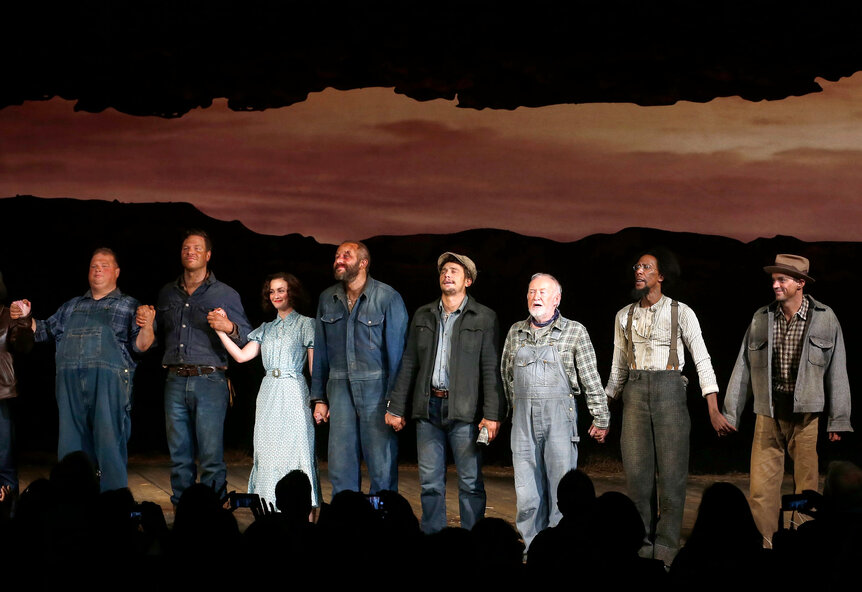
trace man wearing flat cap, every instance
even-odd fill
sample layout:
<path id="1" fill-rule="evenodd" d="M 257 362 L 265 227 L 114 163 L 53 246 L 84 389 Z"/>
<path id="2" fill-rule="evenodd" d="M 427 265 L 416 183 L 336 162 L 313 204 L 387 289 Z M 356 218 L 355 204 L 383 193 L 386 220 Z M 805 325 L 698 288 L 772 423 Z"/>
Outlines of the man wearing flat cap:
<path id="1" fill-rule="evenodd" d="M 470 257 L 446 251 L 437 260 L 441 298 L 417 309 L 410 327 L 407 344 L 384 420 L 397 432 L 405 426 L 407 416 L 416 420 L 418 465 L 421 489 L 422 529 L 425 533 L 437 532 L 447 526 L 445 502 L 446 456 L 447 443 L 452 453 L 458 474 L 461 527 L 469 530 L 485 514 L 486 498 L 481 470 L 482 456 L 477 440 L 480 434 L 486 444 L 494 439 L 508 410 L 499 373 L 499 324 L 494 311 L 480 304 L 466 293 L 476 278 L 477 269 Z"/>
<path id="2" fill-rule="evenodd" d="M 756 418 L 751 456 L 750 482 L 751 506 L 755 521 L 768 547 L 778 526 L 780 513 L 780 490 L 784 472 L 785 452 L 793 459 L 795 493 L 818 489 L 818 460 L 816 448 L 819 415 L 827 410 L 827 428 L 829 441 L 841 440 L 840 432 L 853 431 L 850 422 L 851 400 L 847 373 L 845 348 L 840 324 L 832 310 L 803 292 L 806 284 L 815 282 L 809 275 L 809 260 L 798 255 L 778 254 L 774 265 L 763 267 L 771 279 L 776 301 L 755 313 L 746 333 L 727 389 L 722 416 L 714 400 L 710 401 L 710 414 L 713 426 L 720 435 L 735 431 L 748 398 L 753 393 Z"/>

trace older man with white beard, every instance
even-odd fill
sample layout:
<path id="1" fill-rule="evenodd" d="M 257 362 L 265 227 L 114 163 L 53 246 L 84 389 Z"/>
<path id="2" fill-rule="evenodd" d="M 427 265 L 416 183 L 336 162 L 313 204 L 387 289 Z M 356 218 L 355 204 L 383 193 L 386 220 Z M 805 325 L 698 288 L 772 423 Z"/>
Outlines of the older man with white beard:
<path id="1" fill-rule="evenodd" d="M 557 487 L 562 477 L 577 466 L 577 405 L 574 397 L 585 391 L 589 411 L 594 418 L 588 434 L 602 444 L 607 434 L 610 420 L 607 402 L 597 369 L 594 349 L 584 325 L 559 315 L 558 307 L 561 300 L 561 285 L 549 274 L 539 273 L 532 276 L 527 295 L 529 318 L 516 323 L 510 328 L 505 342 L 501 365 L 504 387 L 512 407 L 512 426 L 511 441 L 517 501 L 516 525 L 528 548 L 535 535 L 548 526 L 556 526 L 562 516 L 557 505 Z"/>

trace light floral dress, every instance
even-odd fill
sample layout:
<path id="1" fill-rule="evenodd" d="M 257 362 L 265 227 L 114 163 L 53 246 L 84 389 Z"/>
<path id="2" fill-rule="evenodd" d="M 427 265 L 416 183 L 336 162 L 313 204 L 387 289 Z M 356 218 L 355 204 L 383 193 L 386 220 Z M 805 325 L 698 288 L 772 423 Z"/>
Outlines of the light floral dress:
<path id="1" fill-rule="evenodd" d="M 248 492 L 257 494 L 268 502 L 275 503 L 275 487 L 279 480 L 292 470 L 299 469 L 306 473 L 311 481 L 313 506 L 318 507 L 320 502 L 320 485 L 314 447 L 314 425 L 309 400 L 309 389 L 302 370 L 307 366 L 307 351 L 314 343 L 314 320 L 292 311 L 283 319 L 277 316 L 275 320 L 263 324 L 248 335 L 248 340 L 260 343 L 262 363 L 266 371 L 257 397 L 254 433 L 254 463 L 249 479 Z"/>

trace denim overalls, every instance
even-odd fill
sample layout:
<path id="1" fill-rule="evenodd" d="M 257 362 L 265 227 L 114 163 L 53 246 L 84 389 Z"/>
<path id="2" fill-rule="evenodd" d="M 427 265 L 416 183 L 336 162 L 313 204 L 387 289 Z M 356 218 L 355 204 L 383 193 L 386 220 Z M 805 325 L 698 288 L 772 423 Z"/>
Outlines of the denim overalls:
<path id="1" fill-rule="evenodd" d="M 517 499 L 516 525 L 528 547 L 534 536 L 548 526 L 556 526 L 562 516 L 557 506 L 557 486 L 562 477 L 577 466 L 577 412 L 571 385 L 553 340 L 548 345 L 538 346 L 524 342 L 519 345 L 514 362 L 514 396 L 511 440 Z"/>
<path id="2" fill-rule="evenodd" d="M 127 487 L 127 444 L 130 433 L 131 390 L 134 368 L 130 367 L 123 356 L 122 345 L 118 342 L 111 325 L 112 310 L 109 305 L 88 311 L 79 309 L 77 304 L 71 313 L 56 351 L 56 395 L 59 413 L 59 431 L 58 454 L 59 459 L 72 452 L 82 450 L 94 461 L 101 473 L 101 491 Z"/>

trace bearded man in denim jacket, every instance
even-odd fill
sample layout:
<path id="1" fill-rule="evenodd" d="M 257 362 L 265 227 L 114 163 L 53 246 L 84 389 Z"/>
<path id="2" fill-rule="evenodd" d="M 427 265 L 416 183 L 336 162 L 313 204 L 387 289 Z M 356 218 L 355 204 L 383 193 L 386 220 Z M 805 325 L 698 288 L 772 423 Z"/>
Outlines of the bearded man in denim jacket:
<path id="1" fill-rule="evenodd" d="M 364 456 L 370 477 L 370 493 L 386 490 L 397 491 L 397 436 L 384 422 L 387 402 L 397 375 L 405 345 L 408 315 L 401 296 L 391 287 L 368 276 L 370 256 L 367 246 L 357 241 L 348 241 L 338 247 L 333 266 L 334 276 L 338 283 L 325 290 L 320 297 L 316 318 L 315 347 L 312 375 L 311 398 L 316 423 L 330 421 L 328 452 L 328 469 L 333 496 L 344 490 L 361 491 L 360 459 Z"/>
<path id="2" fill-rule="evenodd" d="M 763 267 L 771 276 L 775 302 L 756 311 L 748 328 L 725 397 L 723 415 L 710 403 L 710 414 L 714 428 L 721 435 L 735 431 L 748 398 L 753 393 L 756 419 L 751 458 L 751 507 L 756 523 L 768 546 L 778 526 L 780 506 L 780 492 L 784 471 L 785 450 L 794 461 L 795 492 L 818 489 L 818 461 L 816 448 L 819 416 L 828 407 L 827 431 L 829 441 L 841 440 L 840 432 L 852 431 L 850 420 L 851 400 L 846 365 L 846 357 L 841 327 L 832 309 L 802 293 L 806 283 L 815 281 L 809 276 L 809 260 L 798 255 L 778 254 L 774 266 Z"/>

